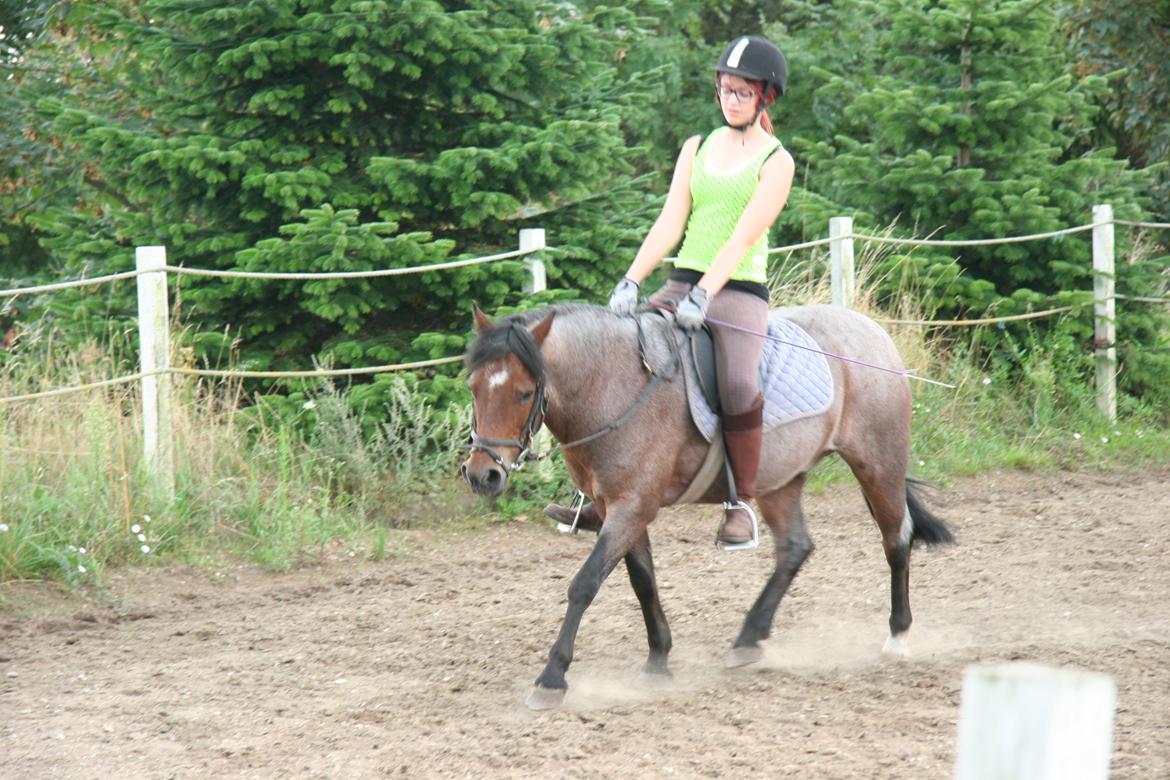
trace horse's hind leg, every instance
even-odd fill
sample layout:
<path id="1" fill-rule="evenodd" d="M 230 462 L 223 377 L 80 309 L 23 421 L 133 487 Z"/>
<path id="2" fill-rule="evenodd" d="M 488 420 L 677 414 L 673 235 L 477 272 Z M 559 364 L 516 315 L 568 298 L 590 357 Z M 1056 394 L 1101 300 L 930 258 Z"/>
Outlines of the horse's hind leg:
<path id="1" fill-rule="evenodd" d="M 892 655 L 905 655 L 907 651 L 905 640 L 912 621 L 909 599 L 909 565 L 912 542 L 914 538 L 914 526 L 907 502 L 907 493 L 904 469 L 899 472 L 889 465 L 878 467 L 860 464 L 852 465 L 854 473 L 860 484 L 868 507 L 881 533 L 884 552 L 891 572 L 891 609 L 889 621 L 890 634 L 882 651 Z"/>
<path id="2" fill-rule="evenodd" d="M 779 490 L 759 496 L 757 500 L 765 520 L 772 531 L 774 542 L 776 565 L 773 573 L 747 615 L 740 633 L 727 660 L 727 666 L 734 667 L 756 662 L 763 656 L 758 643 L 770 635 L 776 610 L 797 572 L 812 551 L 813 546 L 805 521 L 801 505 L 801 498 L 806 476 L 800 475 Z"/>
<path id="3" fill-rule="evenodd" d="M 668 655 L 672 646 L 671 632 L 659 600 L 648 532 L 644 533 L 625 557 L 629 578 L 633 589 L 639 600 L 646 626 L 649 648 L 649 656 L 643 668 L 643 674 L 669 676 Z"/>

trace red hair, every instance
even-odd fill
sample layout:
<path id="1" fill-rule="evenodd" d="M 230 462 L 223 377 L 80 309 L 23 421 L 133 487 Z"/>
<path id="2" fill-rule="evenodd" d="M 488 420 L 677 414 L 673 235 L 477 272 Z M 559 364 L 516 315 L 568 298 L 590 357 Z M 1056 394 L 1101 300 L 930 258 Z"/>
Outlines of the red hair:
<path id="1" fill-rule="evenodd" d="M 775 90 L 766 88 L 765 81 L 745 80 L 755 92 L 760 124 L 763 129 L 771 135 L 775 135 L 772 123 L 767 112 L 767 107 L 775 102 L 776 95 Z M 721 73 L 716 75 L 716 101 L 719 102 L 718 88 L 720 87 L 723 74 Z"/>

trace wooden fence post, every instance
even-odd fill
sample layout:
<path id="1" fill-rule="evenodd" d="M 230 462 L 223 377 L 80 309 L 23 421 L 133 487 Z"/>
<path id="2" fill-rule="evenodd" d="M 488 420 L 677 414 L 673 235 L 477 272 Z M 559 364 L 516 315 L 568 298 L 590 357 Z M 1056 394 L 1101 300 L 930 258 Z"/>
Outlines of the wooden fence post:
<path id="1" fill-rule="evenodd" d="M 1117 414 L 1117 369 L 1115 313 L 1116 309 L 1115 292 L 1115 255 L 1113 212 L 1110 204 L 1100 204 L 1093 207 L 1093 220 L 1092 239 L 1094 279 L 1094 335 L 1096 370 L 1096 388 L 1097 408 L 1111 421 L 1115 421 Z"/>
<path id="2" fill-rule="evenodd" d="M 1106 780 L 1109 771 L 1116 692 L 1115 682 L 1108 675 L 1027 663 L 1008 663 L 967 667 L 963 682 L 955 780 Z"/>
<path id="3" fill-rule="evenodd" d="M 167 280 L 165 246 L 145 246 L 136 248 L 136 268 L 142 273 L 137 277 L 138 317 L 140 344 L 140 370 L 144 373 L 169 370 L 169 312 Z M 171 411 L 171 378 L 168 372 L 144 376 L 141 380 L 145 467 L 157 490 L 157 495 L 169 501 L 174 498 L 174 453 Z"/>
<path id="4" fill-rule="evenodd" d="M 854 251 L 852 235 L 853 229 L 852 217 L 832 217 L 830 221 L 830 252 L 831 274 L 832 304 L 848 308 L 852 306 L 854 293 Z"/>
<path id="5" fill-rule="evenodd" d="M 534 255 L 528 255 L 523 259 L 531 274 L 530 282 L 526 286 L 526 292 L 532 293 L 545 291 L 547 287 L 545 267 L 542 260 Z M 519 235 L 519 247 L 520 251 L 544 249 L 546 247 L 545 230 L 536 228 L 522 229 Z"/>

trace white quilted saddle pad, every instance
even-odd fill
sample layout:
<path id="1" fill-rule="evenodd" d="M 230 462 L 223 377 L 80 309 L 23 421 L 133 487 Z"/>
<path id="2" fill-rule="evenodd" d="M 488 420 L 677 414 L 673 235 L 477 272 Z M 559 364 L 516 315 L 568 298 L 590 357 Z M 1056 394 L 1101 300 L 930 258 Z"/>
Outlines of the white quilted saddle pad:
<path id="1" fill-rule="evenodd" d="M 806 348 L 820 348 L 800 326 L 773 314 L 768 321 L 768 338 L 760 364 L 760 383 L 764 396 L 764 430 L 786 423 L 825 412 L 831 404 L 834 391 L 833 381 L 826 356 Z M 718 429 L 719 418 L 706 401 L 697 378 L 693 355 L 687 344 L 681 350 L 689 405 L 692 417 L 697 427 L 707 441 L 712 441 Z"/>

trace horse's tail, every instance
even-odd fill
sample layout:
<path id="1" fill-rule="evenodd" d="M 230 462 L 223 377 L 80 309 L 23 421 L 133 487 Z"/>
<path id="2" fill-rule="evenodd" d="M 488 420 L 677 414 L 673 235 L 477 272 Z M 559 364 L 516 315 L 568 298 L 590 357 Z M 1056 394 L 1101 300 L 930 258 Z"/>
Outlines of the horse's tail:
<path id="1" fill-rule="evenodd" d="M 929 511 L 914 490 L 914 486 L 925 484 L 920 481 L 907 478 L 906 490 L 907 496 L 907 505 L 913 524 L 913 532 L 911 543 L 920 542 L 930 545 L 941 544 L 953 544 L 955 540 L 954 534 L 942 520 Z"/>

